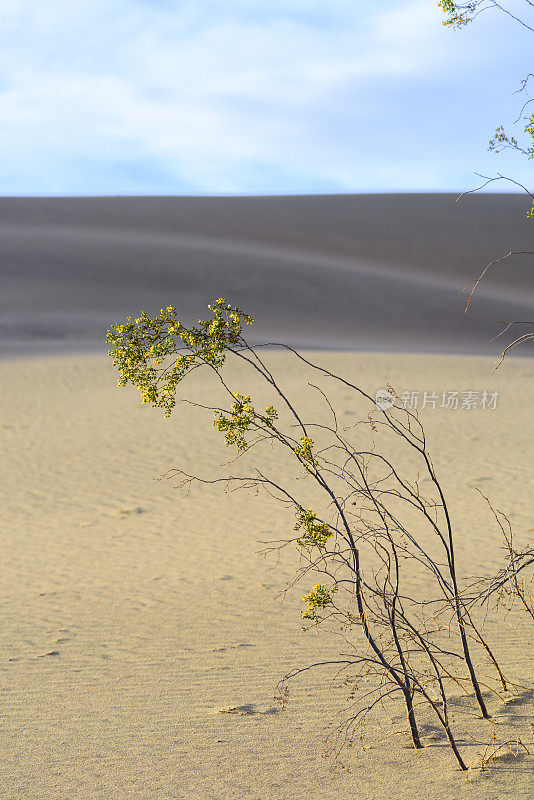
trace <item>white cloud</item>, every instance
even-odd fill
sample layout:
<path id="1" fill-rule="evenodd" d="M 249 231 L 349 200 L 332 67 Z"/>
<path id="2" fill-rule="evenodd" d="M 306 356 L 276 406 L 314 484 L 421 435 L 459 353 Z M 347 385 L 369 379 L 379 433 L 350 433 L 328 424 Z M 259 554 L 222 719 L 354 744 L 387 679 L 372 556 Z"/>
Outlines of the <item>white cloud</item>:
<path id="1" fill-rule="evenodd" d="M 27 0 L 5 0 L 0 38 L 0 99 L 2 111 L 0 163 L 10 161 L 9 182 L 0 187 L 0 193 L 19 192 L 14 165 L 18 163 L 24 192 L 35 169 L 35 192 L 80 192 L 90 164 L 104 192 L 122 192 L 121 185 L 114 186 L 121 163 L 130 164 L 126 190 L 155 192 L 164 172 L 176 186 L 207 193 L 310 190 L 315 178 L 318 189 L 358 190 L 372 187 L 374 175 L 383 189 L 389 173 L 392 187 L 415 180 L 440 180 L 428 141 L 420 139 L 420 114 L 441 116 L 440 99 L 434 93 L 463 75 L 475 81 L 481 64 L 490 65 L 497 28 L 483 25 L 467 47 L 465 38 L 442 28 L 438 7 L 429 0 L 398 0 L 387 3 L 299 0 L 229 0 L 224 4 L 210 0 L 188 2 L 128 0 L 50 1 L 45 5 Z M 395 141 L 399 131 L 421 143 L 422 165 L 407 141 L 403 148 Z M 413 106 L 400 108 L 396 98 L 401 88 Z M 398 164 L 401 150 L 412 163 Z M 139 164 L 139 188 L 131 174 Z M 391 124 L 389 148 L 384 124 Z M 387 121 L 392 106 L 399 118 Z M 508 68 L 517 65 L 517 47 Z"/>

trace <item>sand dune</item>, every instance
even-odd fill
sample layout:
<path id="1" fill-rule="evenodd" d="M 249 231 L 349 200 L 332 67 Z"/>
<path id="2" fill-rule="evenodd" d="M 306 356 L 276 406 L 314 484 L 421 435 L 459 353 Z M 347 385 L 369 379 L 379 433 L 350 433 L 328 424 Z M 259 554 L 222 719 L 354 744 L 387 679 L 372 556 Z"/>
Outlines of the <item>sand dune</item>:
<path id="1" fill-rule="evenodd" d="M 534 274 L 526 256 L 505 263 L 482 284 L 467 316 L 463 313 L 466 299 L 458 291 L 491 260 L 513 249 L 531 249 L 531 228 L 525 218 L 525 199 L 517 195 L 470 195 L 455 205 L 453 195 L 366 195 L 342 196 L 251 198 L 142 198 L 0 199 L 0 355 L 85 349 L 104 350 L 107 324 L 143 308 L 151 313 L 172 302 L 184 318 L 193 321 L 213 297 L 227 297 L 256 316 L 255 340 L 286 340 L 298 346 L 356 350 L 402 350 L 463 353 L 499 352 L 489 341 L 499 329 L 498 320 L 530 319 L 534 293 Z"/>

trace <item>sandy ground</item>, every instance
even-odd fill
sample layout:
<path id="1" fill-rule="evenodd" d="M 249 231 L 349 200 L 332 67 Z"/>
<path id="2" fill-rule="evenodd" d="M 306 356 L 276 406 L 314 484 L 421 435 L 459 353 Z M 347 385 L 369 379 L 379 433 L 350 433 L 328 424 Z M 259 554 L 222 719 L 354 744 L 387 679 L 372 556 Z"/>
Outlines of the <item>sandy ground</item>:
<path id="1" fill-rule="evenodd" d="M 526 219 L 527 199 L 521 195 L 468 195 L 456 204 L 454 194 L 304 196 L 300 197 L 0 199 L 0 356 L 88 349 L 105 351 L 104 333 L 109 323 L 143 309 L 152 314 L 169 303 L 177 305 L 183 318 L 195 321 L 208 302 L 222 295 L 254 315 L 257 321 L 252 335 L 259 341 L 286 341 L 304 348 L 493 354 L 496 347 L 489 342 L 500 328 L 498 320 L 531 320 L 534 301 L 534 274 L 528 256 L 516 256 L 492 270 L 478 290 L 467 316 L 463 314 L 467 298 L 458 294 L 491 261 L 513 250 L 532 250 L 532 224 Z"/>
<path id="2" fill-rule="evenodd" d="M 443 741 L 432 739 L 419 755 L 387 726 L 365 750 L 344 753 L 345 770 L 322 757 L 322 741 L 333 713 L 346 708 L 346 691 L 329 687 L 329 670 L 305 674 L 292 685 L 291 702 L 283 712 L 273 698 L 275 685 L 287 669 L 340 653 L 338 640 L 301 629 L 299 586 L 289 591 L 284 602 L 278 595 L 299 563 L 295 551 L 285 550 L 279 563 L 256 556 L 260 541 L 290 536 L 293 520 L 270 498 L 197 488 L 186 499 L 168 482 L 153 479 L 175 465 L 207 475 L 229 456 L 218 433 L 200 410 L 181 405 L 169 421 L 157 411 L 140 405 L 133 389 L 119 390 L 109 358 L 86 356 L 2 361 L 0 367 L 2 582 L 0 795 L 7 800 L 160 800 L 164 798 L 204 800 L 417 799 L 527 800 L 534 793 L 534 757 L 502 757 L 470 782 L 457 770 Z M 400 391 L 500 391 L 496 410 L 426 408 L 421 412 L 434 461 L 452 505 L 461 567 L 474 574 L 492 572 L 500 563 L 499 539 L 489 513 L 473 487 L 478 486 L 511 518 L 520 543 L 533 539 L 532 404 L 534 361 L 510 358 L 493 376 L 491 357 L 325 353 L 316 357 L 374 393 L 389 380 Z M 514 647 L 510 628 L 489 626 L 493 644 L 518 680 L 533 685 L 532 651 L 524 644 Z M 317 415 L 317 393 L 303 390 L 302 376 L 283 354 L 271 354 L 273 367 L 308 419 Z M 521 701 L 512 715 L 490 701 L 499 714 L 498 736 L 524 735 L 534 711 L 534 701 Z M 474 765 L 492 729 L 469 724 L 461 746 Z M 330 395 L 346 425 L 356 420 L 362 409 L 344 389 L 330 387 Z M 205 377 L 198 376 L 185 395 L 209 403 L 212 387 Z M 272 457 L 263 466 L 290 481 L 292 470 Z M 238 389 L 254 392 L 256 386 L 235 369 L 229 376 Z M 218 713 L 232 706 L 242 713 Z"/>

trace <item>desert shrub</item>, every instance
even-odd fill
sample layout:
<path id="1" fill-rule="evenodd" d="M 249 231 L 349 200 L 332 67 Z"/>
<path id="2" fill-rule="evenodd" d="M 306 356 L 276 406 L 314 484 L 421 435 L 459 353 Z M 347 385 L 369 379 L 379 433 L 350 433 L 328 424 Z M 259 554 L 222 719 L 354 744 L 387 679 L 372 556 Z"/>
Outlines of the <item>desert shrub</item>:
<path id="1" fill-rule="evenodd" d="M 320 380 L 341 384 L 368 409 L 355 425 L 343 428 L 325 390 L 310 381 L 322 411 L 321 421 L 309 423 L 268 366 L 262 346 L 248 344 L 242 329 L 254 321 L 248 314 L 220 299 L 208 306 L 212 316 L 187 329 L 178 319 L 175 307 L 169 306 L 152 319 L 145 313 L 109 328 L 108 339 L 121 386 L 131 383 L 141 392 L 142 401 L 171 414 L 176 405 L 178 385 L 198 368 L 210 372 L 226 404 L 214 406 L 196 403 L 212 415 L 212 425 L 224 435 L 226 445 L 235 451 L 232 468 L 267 444 L 295 463 L 299 480 L 288 485 L 256 464 L 241 475 L 230 474 L 212 479 L 176 468 L 170 472 L 183 488 L 195 483 L 261 489 L 288 508 L 293 534 L 272 547 L 295 546 L 301 558 L 294 582 L 313 576 L 321 578 L 301 594 L 303 629 L 320 626 L 339 629 L 351 652 L 334 661 L 322 661 L 293 670 L 281 680 L 280 697 L 287 697 L 287 682 L 313 666 L 334 666 L 356 699 L 357 709 L 335 728 L 333 751 L 350 741 L 371 714 L 401 700 L 414 748 L 423 746 L 417 718 L 431 713 L 443 731 L 461 769 L 467 769 L 450 722 L 451 691 L 473 696 L 481 718 L 490 719 L 483 692 L 490 691 L 503 696 L 515 688 L 507 681 L 477 620 L 477 610 L 491 594 L 492 581 L 473 592 L 473 582 L 462 581 L 457 573 L 454 532 L 447 502 L 429 454 L 425 433 L 417 416 L 401 405 L 392 388 L 379 408 L 372 397 L 352 382 L 315 363 L 287 345 L 278 345 Z M 229 385 L 225 369 L 228 359 L 236 359 L 263 380 L 271 401 L 260 409 L 250 396 Z M 406 450 L 414 466 L 409 475 L 398 467 L 391 454 Z M 480 677 L 476 662 L 482 656 L 490 663 L 493 675 Z M 430 488 L 421 491 L 423 477 Z"/>

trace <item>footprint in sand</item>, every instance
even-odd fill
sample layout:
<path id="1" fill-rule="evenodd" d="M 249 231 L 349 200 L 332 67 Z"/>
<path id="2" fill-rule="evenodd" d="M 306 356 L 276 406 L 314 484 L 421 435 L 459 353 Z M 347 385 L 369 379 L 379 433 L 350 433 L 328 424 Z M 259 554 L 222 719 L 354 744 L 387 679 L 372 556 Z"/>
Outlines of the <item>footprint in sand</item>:
<path id="1" fill-rule="evenodd" d="M 124 516 L 132 514 L 138 514 L 147 513 L 146 509 L 144 509 L 141 507 L 136 507 L 132 509 L 119 509 L 118 511 L 119 515 Z"/>
<path id="2" fill-rule="evenodd" d="M 254 704 L 245 704 L 237 707 L 230 707 L 217 710 L 217 713 L 231 714 L 240 716 L 261 715 L 272 715 L 280 712 L 280 708 L 269 707 L 263 711 Z"/>

